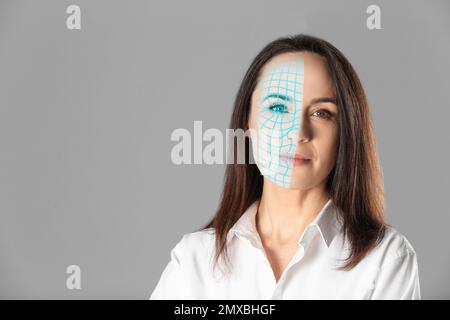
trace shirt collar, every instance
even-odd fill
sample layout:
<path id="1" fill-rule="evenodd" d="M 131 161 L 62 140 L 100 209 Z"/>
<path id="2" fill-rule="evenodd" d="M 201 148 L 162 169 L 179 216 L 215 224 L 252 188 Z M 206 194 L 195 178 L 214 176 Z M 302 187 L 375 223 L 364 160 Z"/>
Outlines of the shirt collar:
<path id="1" fill-rule="evenodd" d="M 329 247 L 333 239 L 337 234 L 339 232 L 342 225 L 337 214 L 338 210 L 334 205 L 331 199 L 329 199 L 314 219 L 305 229 L 297 242 L 305 247 L 314 235 L 314 231 L 318 231 L 324 244 Z M 256 228 L 255 219 L 260 200 L 259 198 L 249 206 L 229 231 L 227 237 L 227 242 L 235 235 L 245 238 L 258 247 L 262 247 L 260 238 Z"/>

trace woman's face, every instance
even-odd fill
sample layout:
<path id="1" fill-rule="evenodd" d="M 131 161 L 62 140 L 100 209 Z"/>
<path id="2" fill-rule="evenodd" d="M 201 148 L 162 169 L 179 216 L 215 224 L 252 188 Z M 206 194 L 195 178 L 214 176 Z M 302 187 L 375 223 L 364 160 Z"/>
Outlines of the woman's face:
<path id="1" fill-rule="evenodd" d="M 338 146 L 338 109 L 335 103 L 335 95 L 331 79 L 327 69 L 325 60 L 319 55 L 308 52 L 294 52 L 277 55 L 267 62 L 261 70 L 256 87 L 252 95 L 249 123 L 249 127 L 252 131 L 252 143 L 254 159 L 261 173 L 272 182 L 283 187 L 293 189 L 308 189 L 325 182 L 336 161 Z M 294 160 L 295 155 L 310 159 L 305 161 Z"/>

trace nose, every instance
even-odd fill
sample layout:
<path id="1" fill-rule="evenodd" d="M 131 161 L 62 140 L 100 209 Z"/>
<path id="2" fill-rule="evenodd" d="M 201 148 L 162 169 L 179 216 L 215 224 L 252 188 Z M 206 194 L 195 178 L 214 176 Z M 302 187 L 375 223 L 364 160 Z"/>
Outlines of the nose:
<path id="1" fill-rule="evenodd" d="M 299 121 L 297 128 L 290 131 L 288 136 L 291 141 L 293 144 L 300 143 L 305 143 L 311 140 L 311 134 L 307 124 L 302 117 Z M 298 126 L 300 127 L 300 130 L 298 130 Z"/>

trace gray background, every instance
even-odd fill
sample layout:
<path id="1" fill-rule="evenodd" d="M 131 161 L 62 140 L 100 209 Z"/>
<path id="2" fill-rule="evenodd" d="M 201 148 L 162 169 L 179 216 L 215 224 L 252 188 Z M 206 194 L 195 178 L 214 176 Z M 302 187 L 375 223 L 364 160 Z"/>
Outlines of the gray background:
<path id="1" fill-rule="evenodd" d="M 450 150 L 448 128 L 449 112 L 450 1 L 191 1 L 70 1 L 0 0 L 0 298 L 118 299 L 148 299 L 169 259 L 169 252 L 183 234 L 194 231 L 211 218 L 218 204 L 224 169 L 223 165 L 173 165 L 169 154 L 176 143 L 169 138 L 175 128 L 193 129 L 193 120 L 203 120 L 203 129 L 218 128 L 224 131 L 228 124 L 235 95 L 246 68 L 260 49 L 275 38 L 303 32 L 325 38 L 343 51 L 356 69 L 366 90 L 372 111 L 387 195 L 388 221 L 408 238 L 418 253 L 422 298 L 450 298 L 450 259 L 447 235 L 450 221 L 448 205 Z M 66 266 L 78 264 L 82 271 L 82 290 L 66 290 Z M 81 6 L 82 30 L 67 30 L 65 9 L 72 3 Z M 366 7 L 371 4 L 380 4 L 382 30 L 366 29 Z"/>

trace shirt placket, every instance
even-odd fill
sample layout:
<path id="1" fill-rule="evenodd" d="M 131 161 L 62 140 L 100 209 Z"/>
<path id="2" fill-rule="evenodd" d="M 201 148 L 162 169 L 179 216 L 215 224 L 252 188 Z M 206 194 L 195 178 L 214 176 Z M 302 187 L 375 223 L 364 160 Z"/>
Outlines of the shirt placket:
<path id="1" fill-rule="evenodd" d="M 273 279 L 276 284 L 272 294 L 272 298 L 271 299 L 275 300 L 282 299 L 283 295 L 283 291 L 282 290 L 285 280 L 286 277 L 292 267 L 300 261 L 304 257 L 305 253 L 305 248 L 302 244 L 294 256 L 288 264 L 279 279 L 278 283 L 276 283 L 275 276 L 273 275 Z M 273 274 L 273 271 L 271 270 L 272 274 Z M 269 267 L 270 269 L 270 264 Z"/>
<path id="2" fill-rule="evenodd" d="M 257 254 L 266 267 L 266 270 L 269 275 L 270 282 L 264 281 L 265 292 L 264 299 L 272 299 L 272 294 L 276 285 L 274 276 L 269 262 L 263 250 L 262 243 L 261 245 L 260 241 L 251 235 L 243 235 L 237 234 L 238 238 L 239 238 L 245 242 L 254 250 L 256 250 Z"/>
<path id="3" fill-rule="evenodd" d="M 272 299 L 276 300 L 284 298 L 283 297 L 284 292 L 282 291 L 284 283 L 286 280 L 287 275 L 292 267 L 294 265 L 304 258 L 306 252 L 306 248 L 308 248 L 308 245 L 313 237 L 317 235 L 315 228 L 311 228 L 312 224 L 305 231 L 300 240 L 300 247 L 283 272 L 273 292 Z"/>
<path id="4" fill-rule="evenodd" d="M 294 256 L 288 264 L 279 279 L 277 284 L 272 268 L 268 259 L 265 253 L 261 242 L 259 238 L 252 237 L 248 238 L 242 238 L 245 240 L 258 251 L 266 267 L 271 279 L 271 284 L 270 288 L 266 288 L 269 290 L 270 294 L 268 294 L 267 299 L 272 299 L 277 300 L 282 298 L 283 291 L 282 293 L 283 284 L 287 275 L 291 268 L 303 258 L 305 254 L 305 247 L 308 237 L 309 233 L 305 233 L 305 237 L 301 238 L 300 247 Z"/>

